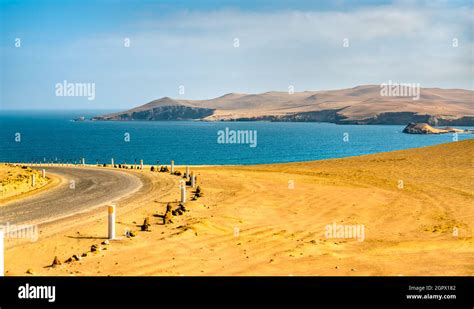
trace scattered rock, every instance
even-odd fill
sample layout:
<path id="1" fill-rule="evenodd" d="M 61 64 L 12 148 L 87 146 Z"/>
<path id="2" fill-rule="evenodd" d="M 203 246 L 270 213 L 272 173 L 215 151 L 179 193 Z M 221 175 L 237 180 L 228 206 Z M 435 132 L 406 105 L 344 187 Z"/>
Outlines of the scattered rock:
<path id="1" fill-rule="evenodd" d="M 75 261 L 78 261 L 82 258 L 78 256 L 79 255 L 74 254 L 72 257 Z"/>
<path id="2" fill-rule="evenodd" d="M 356 268 L 352 268 L 351 271 L 356 271 Z"/>
<path id="3" fill-rule="evenodd" d="M 87 257 L 88 255 L 88 253 L 84 252 L 86 253 L 82 253 L 81 257 Z"/>
<path id="4" fill-rule="evenodd" d="M 105 240 L 100 244 L 105 245 L 109 245 L 109 240 Z"/>
<path id="5" fill-rule="evenodd" d="M 173 223 L 171 219 L 172 219 L 172 214 L 173 216 L 171 209 L 172 208 L 169 202 L 167 205 L 166 211 L 163 217 L 163 223 L 164 225 L 168 224 Z"/>
<path id="6" fill-rule="evenodd" d="M 91 252 L 96 252 L 100 250 L 99 246 L 98 246 L 94 244 L 94 245 L 91 246 Z"/>
<path id="7" fill-rule="evenodd" d="M 203 193 L 201 188 L 199 187 L 201 186 L 197 186 L 195 193 L 195 196 L 198 197 L 202 197 Z"/>
<path id="8" fill-rule="evenodd" d="M 184 212 L 188 211 L 184 204 L 180 203 L 178 206 L 178 210 L 179 209 Z"/>
<path id="9" fill-rule="evenodd" d="M 141 231 L 150 231 L 149 226 L 150 228 L 149 217 L 146 217 L 144 220 L 144 221 L 141 227 Z"/>
<path id="10" fill-rule="evenodd" d="M 59 257 L 55 256 L 51 266 L 54 267 L 58 265 L 61 265 L 61 263 L 58 258 Z"/>
<path id="11" fill-rule="evenodd" d="M 26 273 L 32 275 L 34 274 L 33 270 L 30 268 L 28 269 L 27 269 Z"/>

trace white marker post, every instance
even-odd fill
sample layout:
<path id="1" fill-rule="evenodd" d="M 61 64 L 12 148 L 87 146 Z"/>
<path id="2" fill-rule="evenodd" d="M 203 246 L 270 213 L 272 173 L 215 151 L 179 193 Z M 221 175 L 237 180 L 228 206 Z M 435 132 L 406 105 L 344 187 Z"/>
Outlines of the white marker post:
<path id="1" fill-rule="evenodd" d="M 188 178 L 190 176 L 189 173 L 189 166 L 186 166 L 186 177 Z"/>
<path id="2" fill-rule="evenodd" d="M 115 205 L 113 204 L 108 206 L 108 239 L 111 240 L 115 239 Z"/>
<path id="3" fill-rule="evenodd" d="M 36 181 L 36 174 L 32 174 L 31 181 L 32 179 L 32 187 L 35 187 Z"/>
<path id="4" fill-rule="evenodd" d="M 0 231 L 0 277 L 3 277 L 4 275 L 4 232 L 2 228 Z"/>
<path id="5" fill-rule="evenodd" d="M 45 169 L 42 169 L 42 178 L 46 178 L 46 173 Z"/>
<path id="6" fill-rule="evenodd" d="M 111 158 L 111 166 L 114 167 L 114 158 Z"/>
<path id="7" fill-rule="evenodd" d="M 82 158 L 82 164 L 84 167 L 85 163 L 85 158 Z"/>
<path id="8" fill-rule="evenodd" d="M 194 173 L 194 171 L 191 176 L 191 184 L 192 188 L 195 188 L 196 184 L 196 179 Z"/>
<path id="9" fill-rule="evenodd" d="M 143 160 L 140 160 L 140 169 L 143 170 Z"/>
<path id="10" fill-rule="evenodd" d="M 171 164 L 170 172 L 173 173 L 174 173 L 174 162 L 172 159 Z"/>
<path id="11" fill-rule="evenodd" d="M 181 203 L 185 203 L 186 201 L 186 187 L 184 182 L 180 182 L 181 198 Z"/>

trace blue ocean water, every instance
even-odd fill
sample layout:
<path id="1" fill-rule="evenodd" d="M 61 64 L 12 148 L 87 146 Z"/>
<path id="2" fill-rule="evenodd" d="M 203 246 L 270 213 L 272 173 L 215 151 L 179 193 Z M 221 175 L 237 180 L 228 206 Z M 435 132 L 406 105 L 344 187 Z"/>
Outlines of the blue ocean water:
<path id="1" fill-rule="evenodd" d="M 145 164 L 168 164 L 171 159 L 177 164 L 250 164 L 303 161 L 352 156 L 432 145 L 453 141 L 453 134 L 437 135 L 411 135 L 402 133 L 403 126 L 375 125 L 340 125 L 324 123 L 282 123 L 260 122 L 207 122 L 185 121 L 150 122 L 101 122 L 91 121 L 75 122 L 70 120 L 82 116 L 89 117 L 106 113 L 102 111 L 33 112 L 0 112 L 0 162 L 63 161 L 86 159 L 86 163 L 109 163 L 112 156 L 116 163 L 132 163 L 136 160 L 144 159 Z M 257 130 L 257 147 L 252 147 L 248 144 L 221 144 L 217 142 L 218 132 L 227 128 L 231 130 Z M 458 140 L 474 138 L 473 134 L 458 134 Z M 126 132 L 130 137 L 130 142 L 125 141 Z M 19 133 L 20 141 L 15 140 Z"/>

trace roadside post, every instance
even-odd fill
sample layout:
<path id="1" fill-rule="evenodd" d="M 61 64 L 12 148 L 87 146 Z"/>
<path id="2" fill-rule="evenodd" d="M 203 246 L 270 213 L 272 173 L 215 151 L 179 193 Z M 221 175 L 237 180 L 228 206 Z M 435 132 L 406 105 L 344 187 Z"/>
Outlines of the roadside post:
<path id="1" fill-rule="evenodd" d="M 196 180 L 194 172 L 192 172 L 191 179 L 191 184 L 192 188 L 195 188 L 196 184 Z"/>
<path id="2" fill-rule="evenodd" d="M 112 204 L 108 206 L 108 239 L 111 240 L 115 239 L 115 204 Z"/>
<path id="3" fill-rule="evenodd" d="M 181 203 L 185 203 L 186 201 L 186 186 L 184 181 L 180 181 L 181 200 Z"/>

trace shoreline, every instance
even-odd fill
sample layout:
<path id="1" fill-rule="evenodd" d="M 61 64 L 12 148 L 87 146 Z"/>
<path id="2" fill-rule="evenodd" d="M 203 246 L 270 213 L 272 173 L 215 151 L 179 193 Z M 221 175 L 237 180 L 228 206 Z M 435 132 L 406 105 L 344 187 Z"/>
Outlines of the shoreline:
<path id="1" fill-rule="evenodd" d="M 305 160 L 301 161 L 290 161 L 280 162 L 260 163 L 238 164 L 174 164 L 175 167 L 185 168 L 187 166 L 196 168 L 205 167 L 249 167 L 253 166 L 276 165 L 307 163 L 316 162 L 354 158 L 383 154 L 391 153 L 410 150 L 423 149 L 451 144 L 465 141 L 474 140 L 474 136 L 472 139 L 468 139 L 461 141 L 453 141 L 437 144 L 418 147 L 405 148 L 385 151 L 338 157 Z M 35 167 L 53 167 L 57 166 L 64 167 L 79 168 L 83 165 L 79 163 L 75 164 L 73 163 L 43 163 L 21 162 L 17 162 L 3 161 L 5 162 L 0 162 L 0 164 L 17 164 Z M 110 168 L 110 162 L 104 163 L 99 162 L 99 164 L 94 164 L 86 163 L 84 167 L 100 168 L 104 168 L 102 164 L 106 164 L 106 167 Z M 152 166 L 170 166 L 170 163 L 154 165 L 144 162 L 144 167 L 150 168 Z M 120 164 L 128 166 L 135 166 L 134 162 L 125 164 L 116 162 L 115 166 Z M 116 168 L 119 170 L 128 170 L 121 168 L 123 169 Z M 466 133 L 470 135 L 474 133 Z M 139 166 L 139 162 L 135 165 Z M 445 135 L 443 134 L 435 134 L 438 135 Z"/>

